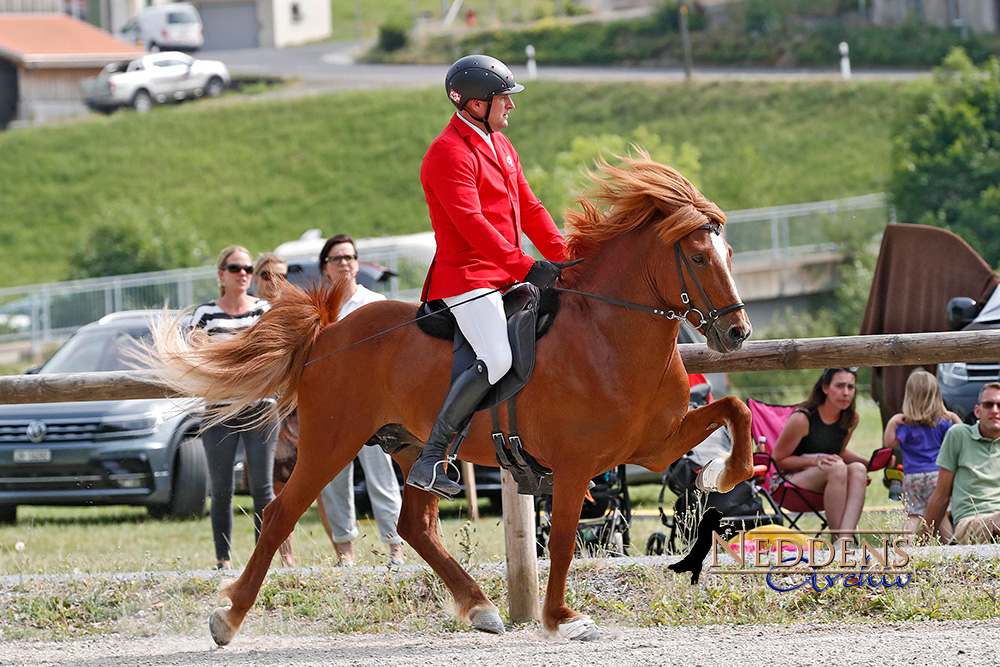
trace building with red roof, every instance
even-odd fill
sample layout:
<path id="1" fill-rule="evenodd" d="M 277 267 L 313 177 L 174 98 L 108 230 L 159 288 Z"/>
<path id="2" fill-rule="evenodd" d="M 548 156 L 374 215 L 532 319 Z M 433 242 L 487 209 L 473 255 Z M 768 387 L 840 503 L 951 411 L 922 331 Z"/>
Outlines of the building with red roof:
<path id="1" fill-rule="evenodd" d="M 83 79 L 97 75 L 103 67 L 111 63 L 127 61 L 143 55 L 142 51 L 81 20 L 61 14 L 0 13 L 0 129 L 13 121 L 28 124 L 41 122 L 62 116 L 87 113 L 83 102 L 80 84 Z"/>

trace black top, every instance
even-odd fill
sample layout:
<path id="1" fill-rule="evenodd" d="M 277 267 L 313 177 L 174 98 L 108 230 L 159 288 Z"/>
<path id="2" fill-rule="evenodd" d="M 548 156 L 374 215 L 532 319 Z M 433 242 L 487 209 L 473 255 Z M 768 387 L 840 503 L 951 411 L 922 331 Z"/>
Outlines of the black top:
<path id="1" fill-rule="evenodd" d="M 830 454 L 839 455 L 842 450 L 849 431 L 839 425 L 839 421 L 827 425 L 822 419 L 817 409 L 811 413 L 806 413 L 809 423 L 809 432 L 799 443 L 793 454 L 797 456 L 812 454 Z"/>

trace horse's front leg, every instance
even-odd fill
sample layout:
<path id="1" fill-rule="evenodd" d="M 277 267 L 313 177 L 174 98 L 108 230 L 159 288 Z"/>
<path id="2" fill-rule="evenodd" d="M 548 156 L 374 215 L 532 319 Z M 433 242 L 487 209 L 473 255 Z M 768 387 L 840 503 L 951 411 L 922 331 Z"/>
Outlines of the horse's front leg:
<path id="1" fill-rule="evenodd" d="M 569 471 L 559 471 L 554 474 L 554 482 L 551 525 L 548 547 L 550 555 L 550 570 L 543 611 L 543 622 L 546 629 L 568 639 L 585 641 L 601 639 L 601 634 L 592 620 L 572 610 L 566 605 L 565 596 L 567 574 L 575 551 L 578 525 L 590 477 L 574 475 Z"/>
<path id="2" fill-rule="evenodd" d="M 438 536 L 438 497 L 409 485 L 404 485 L 402 506 L 397 526 L 400 535 L 431 567 L 442 580 L 452 594 L 455 601 L 455 614 L 459 619 L 470 623 L 475 629 L 496 634 L 503 634 L 505 629 L 498 610 L 472 578 L 442 545 Z M 393 455 L 402 470 L 405 479 L 419 452 L 418 447 L 410 446 Z"/>
<path id="3" fill-rule="evenodd" d="M 665 447 L 661 449 L 655 465 L 647 465 L 650 469 L 662 471 L 722 426 L 727 426 L 732 442 L 732 450 L 730 456 L 717 458 L 705 465 L 697 481 L 702 490 L 727 492 L 733 489 L 737 484 L 750 478 L 753 473 L 753 453 L 750 429 L 751 413 L 745 404 L 734 396 L 729 396 L 697 409 L 687 412 L 676 430 L 668 439 Z"/>

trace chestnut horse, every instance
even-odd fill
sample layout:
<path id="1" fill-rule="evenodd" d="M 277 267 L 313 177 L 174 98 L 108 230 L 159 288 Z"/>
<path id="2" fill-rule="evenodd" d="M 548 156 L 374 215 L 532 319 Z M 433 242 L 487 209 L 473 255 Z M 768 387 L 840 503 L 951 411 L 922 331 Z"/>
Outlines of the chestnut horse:
<path id="1" fill-rule="evenodd" d="M 575 640 L 601 637 L 593 622 L 566 606 L 565 579 L 574 553 L 577 525 L 590 479 L 624 462 L 662 471 L 721 425 L 729 428 L 733 442 L 732 454 L 707 466 L 704 487 L 727 491 L 752 474 L 750 414 L 744 403 L 731 396 L 688 412 L 688 379 L 676 345 L 680 317 L 695 318 L 713 351 L 736 351 L 752 331 L 731 276 L 731 249 L 722 237 L 726 216 L 674 169 L 655 163 L 643 152 L 613 166 L 601 160 L 591 193 L 581 200 L 582 213 L 569 213 L 568 256 L 587 260 L 564 271 L 561 287 L 659 309 L 658 315 L 570 293 L 560 293 L 560 309 L 548 333 L 538 341 L 535 372 L 518 397 L 519 430 L 529 454 L 555 473 L 549 548 L 552 563 L 543 608 L 544 628 Z M 322 489 L 384 425 L 401 425 L 410 443 L 393 456 L 407 475 L 448 391 L 453 343 L 425 335 L 415 326 L 400 326 L 415 319 L 416 305 L 395 301 L 371 303 L 334 325 L 345 290 L 341 285 L 306 292 L 290 286 L 255 326 L 228 340 L 204 345 L 168 325 L 159 327 L 154 342 L 161 378 L 188 395 L 205 397 L 208 404 L 236 401 L 224 409 L 231 415 L 263 395 L 278 395 L 277 410 L 288 411 L 297 401 L 300 429 L 298 463 L 283 490 L 265 510 L 259 540 L 240 577 L 219 592 L 232 606 L 215 610 L 209 619 L 212 636 L 220 646 L 229 643 L 253 604 L 275 552 Z M 454 597 L 457 616 L 483 631 L 505 631 L 496 607 L 437 539 L 437 497 L 406 485 L 397 531 L 442 579 Z M 459 453 L 464 461 L 496 467 L 488 417 L 479 412 Z"/>

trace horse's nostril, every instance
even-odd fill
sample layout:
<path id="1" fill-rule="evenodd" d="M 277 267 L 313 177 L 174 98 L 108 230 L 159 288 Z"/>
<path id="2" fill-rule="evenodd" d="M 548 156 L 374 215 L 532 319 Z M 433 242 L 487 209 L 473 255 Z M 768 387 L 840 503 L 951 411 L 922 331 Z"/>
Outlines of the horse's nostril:
<path id="1" fill-rule="evenodd" d="M 739 325 L 735 325 L 729 329 L 729 333 L 730 339 L 734 341 L 742 341 L 747 337 L 748 333 L 745 328 Z"/>

